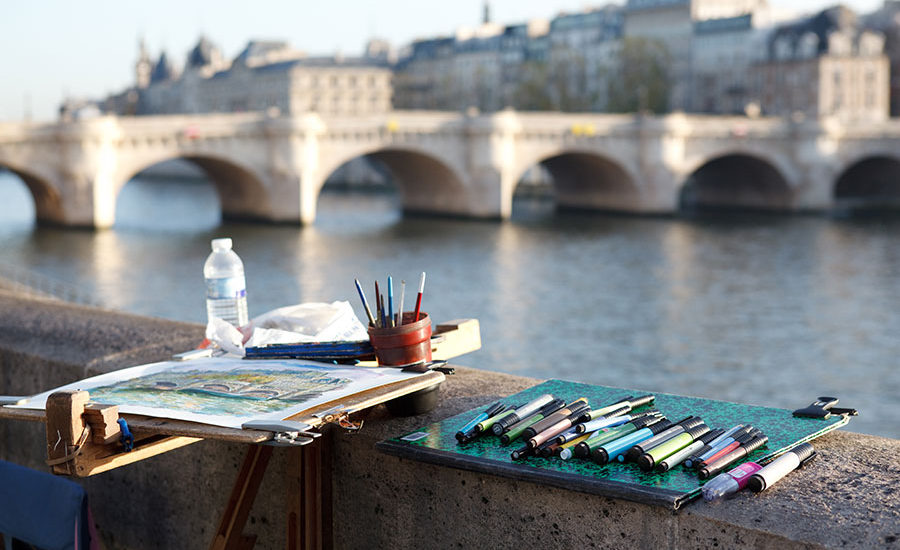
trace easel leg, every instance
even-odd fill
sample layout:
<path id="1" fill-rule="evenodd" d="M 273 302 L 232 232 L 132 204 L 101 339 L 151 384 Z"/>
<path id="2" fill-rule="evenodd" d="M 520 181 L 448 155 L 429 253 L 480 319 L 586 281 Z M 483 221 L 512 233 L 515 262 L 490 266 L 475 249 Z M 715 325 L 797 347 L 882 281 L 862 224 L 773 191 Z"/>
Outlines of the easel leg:
<path id="1" fill-rule="evenodd" d="M 331 548 L 333 544 L 331 533 L 332 522 L 331 511 L 331 463 L 330 434 L 327 433 L 313 444 L 288 450 L 287 481 L 288 522 L 287 545 L 288 550 L 315 550 Z"/>
<path id="2" fill-rule="evenodd" d="M 252 548 L 255 542 L 255 535 L 244 536 L 242 532 L 252 506 L 259 489 L 266 468 L 272 453 L 273 447 L 261 445 L 251 445 L 248 449 L 245 459 L 236 479 L 224 513 L 215 537 L 210 547 L 211 550 L 244 550 Z"/>

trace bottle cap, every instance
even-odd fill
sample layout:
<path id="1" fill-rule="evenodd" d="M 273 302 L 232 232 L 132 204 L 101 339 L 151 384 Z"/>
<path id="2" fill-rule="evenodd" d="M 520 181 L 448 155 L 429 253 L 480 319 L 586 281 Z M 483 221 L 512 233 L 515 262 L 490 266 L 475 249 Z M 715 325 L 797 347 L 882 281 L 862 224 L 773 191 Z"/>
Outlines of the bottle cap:
<path id="1" fill-rule="evenodd" d="M 212 250 L 221 250 L 223 249 L 228 250 L 232 249 L 233 244 L 231 238 L 218 238 L 211 241 Z"/>

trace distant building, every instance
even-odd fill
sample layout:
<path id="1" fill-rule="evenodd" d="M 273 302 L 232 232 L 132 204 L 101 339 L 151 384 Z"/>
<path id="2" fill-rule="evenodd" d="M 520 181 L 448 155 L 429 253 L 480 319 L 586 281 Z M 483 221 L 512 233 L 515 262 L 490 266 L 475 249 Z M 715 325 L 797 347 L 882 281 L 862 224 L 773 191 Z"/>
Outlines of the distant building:
<path id="1" fill-rule="evenodd" d="M 744 114 L 755 105 L 756 95 L 750 76 L 750 67 L 763 57 L 771 27 L 769 19 L 761 11 L 733 17 L 702 20 L 694 23 L 690 59 L 690 76 L 686 110 L 693 112 L 717 114 Z"/>
<path id="2" fill-rule="evenodd" d="M 769 38 L 765 59 L 756 64 L 753 68 L 762 114 L 779 116 L 834 117 L 846 120 L 883 120 L 889 116 L 889 63 L 884 51 L 884 35 L 860 27 L 855 14 L 847 8 L 839 6 L 824 11 L 810 18 L 776 28 Z"/>
<path id="3" fill-rule="evenodd" d="M 885 0 L 883 7 L 867 16 L 863 27 L 882 33 L 885 39 L 884 53 L 888 56 L 890 67 L 890 117 L 900 117 L 900 0 Z"/>
<path id="4" fill-rule="evenodd" d="M 605 83 L 618 47 L 617 40 L 621 37 L 622 17 L 620 7 L 612 5 L 575 14 L 561 14 L 549 22 L 539 19 L 516 25 L 500 26 L 485 20 L 475 29 L 462 28 L 454 36 L 415 41 L 403 52 L 395 68 L 395 107 L 413 109 L 463 109 L 473 106 L 483 111 L 494 111 L 507 107 L 524 109 L 573 110 L 601 109 L 604 105 Z"/>
<path id="5" fill-rule="evenodd" d="M 627 0 L 624 13 L 624 37 L 642 38 L 661 42 L 668 51 L 671 64 L 669 74 L 671 85 L 669 99 L 669 107 L 673 110 L 689 110 L 692 106 L 692 44 L 696 23 L 707 20 L 733 18 L 753 13 L 767 6 L 766 0 Z"/>
<path id="6" fill-rule="evenodd" d="M 251 41 L 232 62 L 226 61 L 220 50 L 203 36 L 188 54 L 183 71 L 179 72 L 164 51 L 153 64 L 142 42 L 136 67 L 134 86 L 101 102 L 103 111 L 120 114 L 137 115 L 261 111 L 273 110 L 280 113 L 293 114 L 312 111 L 325 115 L 343 114 L 362 115 L 389 111 L 392 107 L 392 91 L 389 47 L 382 42 L 371 42 L 368 52 L 372 57 L 349 58 L 339 57 L 308 57 L 280 41 Z"/>

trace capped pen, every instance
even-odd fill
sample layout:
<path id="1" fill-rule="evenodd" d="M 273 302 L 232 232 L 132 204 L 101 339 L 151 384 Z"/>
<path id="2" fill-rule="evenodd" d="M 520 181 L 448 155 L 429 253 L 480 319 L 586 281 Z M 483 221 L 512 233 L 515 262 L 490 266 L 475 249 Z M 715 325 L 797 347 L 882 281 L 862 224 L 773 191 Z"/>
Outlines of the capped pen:
<path id="1" fill-rule="evenodd" d="M 659 411 L 646 411 L 646 412 L 630 415 L 608 416 L 602 416 L 586 422 L 577 425 L 576 428 L 580 433 L 590 433 L 606 427 L 621 425 L 630 421 L 644 416 L 659 415 Z"/>
<path id="2" fill-rule="evenodd" d="M 470 439 L 476 434 L 477 425 L 481 422 L 497 414 L 506 408 L 499 400 L 491 405 L 484 411 L 471 420 L 458 431 L 455 436 L 460 442 L 464 442 Z"/>
<path id="3" fill-rule="evenodd" d="M 504 406 L 499 400 L 489 406 L 486 410 L 480 413 L 462 427 L 459 430 L 456 434 L 456 438 L 461 440 L 462 436 L 467 432 L 473 429 L 480 422 L 492 416 L 504 408 Z"/>
<path id="4" fill-rule="evenodd" d="M 804 465 L 816 457 L 816 453 L 813 447 L 808 443 L 803 443 L 796 446 L 773 460 L 767 464 L 760 470 L 753 474 L 748 481 L 748 485 L 751 491 L 758 493 L 775 484 L 789 473 L 794 470 Z"/>
<path id="5" fill-rule="evenodd" d="M 708 443 L 718 437 L 726 431 L 721 428 L 717 428 L 701 436 L 695 441 L 683 449 L 665 458 L 656 465 L 656 470 L 660 472 L 664 472 L 680 464 L 686 459 Z"/>
<path id="6" fill-rule="evenodd" d="M 721 435 L 707 444 L 693 455 L 684 460 L 685 467 L 690 468 L 697 468 L 704 458 L 707 458 L 716 452 L 715 450 L 724 446 L 733 441 L 734 437 L 747 433 L 750 429 L 750 427 L 739 424 L 724 432 L 722 435 Z"/>
<path id="7" fill-rule="evenodd" d="M 703 485 L 702 492 L 704 499 L 709 502 L 718 500 L 736 492 L 746 487 L 751 479 L 753 474 L 757 473 L 763 467 L 754 462 L 746 462 L 727 472 L 723 472 Z"/>
<path id="8" fill-rule="evenodd" d="M 636 461 L 641 454 L 657 445 L 670 439 L 682 433 L 687 430 L 703 423 L 702 419 L 691 415 L 676 423 L 669 428 L 644 441 L 639 442 L 630 448 L 617 459 L 621 462 L 631 462 Z"/>
<path id="9" fill-rule="evenodd" d="M 664 420 L 646 426 L 634 432 L 607 443 L 591 451 L 592 460 L 598 464 L 603 465 L 617 458 L 620 454 L 624 452 L 634 445 L 668 429 L 674 425 L 671 421 Z"/>
<path id="10" fill-rule="evenodd" d="M 748 443 L 760 433 L 751 431 L 740 435 L 735 439 L 723 447 L 720 447 L 714 450 L 713 454 L 699 463 L 697 467 L 700 468 L 715 461 L 739 447 Z M 727 438 L 723 443 L 728 442 Z"/>
<path id="11" fill-rule="evenodd" d="M 587 404 L 587 398 L 581 397 L 562 408 L 547 416 L 537 423 L 527 428 L 523 434 L 523 437 L 530 438 L 573 413 L 572 409 L 579 406 Z"/>
<path id="12" fill-rule="evenodd" d="M 686 429 L 683 433 L 679 434 L 672 438 L 647 450 L 637 458 L 637 463 L 640 468 L 645 471 L 652 471 L 656 464 L 660 461 L 693 443 L 696 439 L 709 432 L 709 427 L 705 424 L 701 424 L 694 427 Z"/>
<path id="13" fill-rule="evenodd" d="M 487 419 L 483 420 L 476 425 L 477 432 L 485 432 L 491 429 L 491 428 L 496 421 L 510 414 L 514 411 L 515 407 L 510 407 L 492 416 Z"/>
<path id="14" fill-rule="evenodd" d="M 565 405 L 565 400 L 558 399 L 546 405 L 537 412 L 525 419 L 513 425 L 504 433 L 500 437 L 501 443 L 507 444 L 521 436 L 526 429 L 561 408 Z"/>
<path id="15" fill-rule="evenodd" d="M 768 442 L 768 437 L 764 435 L 755 437 L 745 444 L 735 449 L 713 462 L 703 465 L 699 470 L 698 475 L 700 479 L 707 479 L 726 469 L 730 465 L 735 462 L 744 458 L 754 451 Z"/>
<path id="16" fill-rule="evenodd" d="M 500 435 L 511 426 L 528 417 L 539 410 L 545 405 L 553 401 L 554 397 L 550 394 L 544 394 L 514 410 L 513 413 L 499 420 L 493 425 L 492 429 L 495 435 Z"/>
<path id="17" fill-rule="evenodd" d="M 617 414 L 624 414 L 638 408 L 652 403 L 655 399 L 655 395 L 650 394 L 639 397 L 628 396 L 612 404 L 602 408 L 593 410 L 590 417 L 591 421 L 601 416 L 612 416 L 616 414 L 612 411 L 626 407 L 625 411 Z"/>
<path id="18" fill-rule="evenodd" d="M 571 427 L 576 421 L 584 416 L 588 411 L 588 404 L 583 404 L 578 407 L 569 414 L 530 438 L 529 443 L 532 447 L 536 447 L 549 440 Z"/>
<path id="19" fill-rule="evenodd" d="M 649 425 L 665 420 L 665 417 L 659 416 L 648 415 L 617 427 L 604 428 L 592 433 L 588 439 L 576 445 L 573 451 L 575 457 L 582 458 L 586 458 L 590 457 L 593 451 L 604 444 L 615 440 L 630 434 Z"/>

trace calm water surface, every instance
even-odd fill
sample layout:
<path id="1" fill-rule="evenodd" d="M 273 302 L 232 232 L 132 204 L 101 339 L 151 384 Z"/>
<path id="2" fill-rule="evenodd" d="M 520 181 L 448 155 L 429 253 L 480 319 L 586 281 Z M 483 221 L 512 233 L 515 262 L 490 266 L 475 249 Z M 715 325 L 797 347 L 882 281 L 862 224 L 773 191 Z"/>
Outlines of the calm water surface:
<path id="1" fill-rule="evenodd" d="M 353 287 L 354 276 L 367 283 L 392 275 L 414 286 L 421 271 L 428 272 L 424 307 L 437 321 L 475 316 L 482 324 L 483 350 L 460 359 L 459 364 L 541 378 L 559 378 L 789 408 L 804 407 L 820 395 L 835 395 L 861 412 L 848 429 L 900 438 L 900 246 L 900 218 L 835 219 L 831 218 L 728 215 L 698 219 L 662 219 L 555 213 L 547 203 L 519 201 L 510 223 L 402 218 L 392 196 L 323 193 L 315 225 L 308 227 L 220 224 L 218 198 L 209 184 L 135 179 L 120 194 L 116 228 L 99 232 L 36 228 L 30 195 L 18 178 L 0 173 L 0 263 L 20 266 L 46 276 L 79 285 L 111 308 L 184 321 L 205 322 L 202 266 L 213 237 L 231 236 L 246 268 L 251 316 L 283 305 L 314 301 L 349 300 L 361 318 L 365 318 Z"/>

